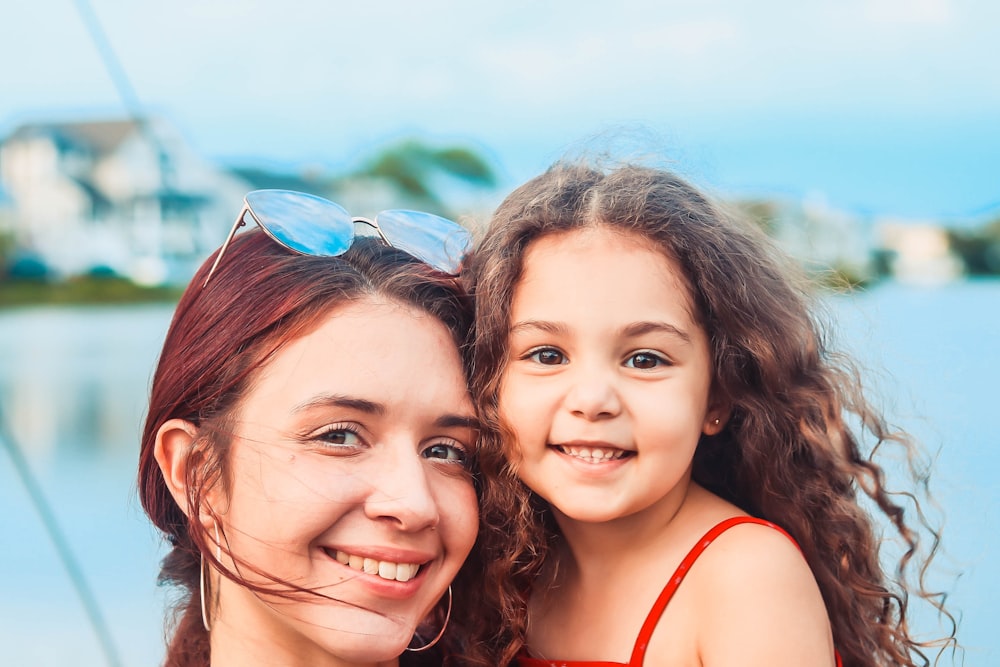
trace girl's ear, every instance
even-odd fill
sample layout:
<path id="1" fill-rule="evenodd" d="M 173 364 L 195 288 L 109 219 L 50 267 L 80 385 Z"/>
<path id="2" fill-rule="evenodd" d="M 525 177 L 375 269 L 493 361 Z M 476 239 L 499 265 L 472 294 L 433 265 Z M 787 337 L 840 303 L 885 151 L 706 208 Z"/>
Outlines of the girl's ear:
<path id="1" fill-rule="evenodd" d="M 159 466 L 166 485 L 178 506 L 186 516 L 191 517 L 191 510 L 188 506 L 187 467 L 194 443 L 198 435 L 198 429 L 190 422 L 180 419 L 169 419 L 158 429 L 154 449 L 154 456 Z"/>
<path id="2" fill-rule="evenodd" d="M 729 418 L 729 414 L 730 410 L 728 405 L 711 405 L 706 415 L 702 430 L 704 435 L 712 436 L 716 435 L 723 430 Z"/>

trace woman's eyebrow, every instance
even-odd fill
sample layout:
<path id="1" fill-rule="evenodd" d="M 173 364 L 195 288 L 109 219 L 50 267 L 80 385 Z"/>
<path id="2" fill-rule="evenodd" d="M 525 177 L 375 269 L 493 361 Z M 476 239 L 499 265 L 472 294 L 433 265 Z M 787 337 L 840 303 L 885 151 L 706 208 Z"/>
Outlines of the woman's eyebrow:
<path id="1" fill-rule="evenodd" d="M 292 412 L 297 413 L 318 407 L 335 407 L 344 408 L 381 416 L 386 414 L 386 409 L 384 405 L 365 399 L 341 395 L 323 394 L 312 398 L 294 407 Z"/>
<path id="2" fill-rule="evenodd" d="M 436 419 L 434 423 L 436 427 L 443 428 L 452 428 L 457 427 L 478 430 L 480 426 L 478 419 L 472 416 L 456 414 L 447 414 Z"/>
<path id="3" fill-rule="evenodd" d="M 318 407 L 335 407 L 348 409 L 379 416 L 385 416 L 388 412 L 385 405 L 368 400 L 341 395 L 330 395 L 324 394 L 310 399 L 293 407 L 293 413 L 303 412 Z M 479 429 L 480 424 L 476 417 L 464 414 L 446 414 L 434 419 L 434 426 L 441 428 L 452 428 L 457 427 L 464 428 Z"/>

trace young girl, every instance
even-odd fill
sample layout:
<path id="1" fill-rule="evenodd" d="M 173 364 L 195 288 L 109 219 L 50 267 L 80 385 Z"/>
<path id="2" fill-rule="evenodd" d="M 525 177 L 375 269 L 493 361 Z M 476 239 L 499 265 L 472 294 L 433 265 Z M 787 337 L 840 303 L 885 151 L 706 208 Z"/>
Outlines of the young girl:
<path id="1" fill-rule="evenodd" d="M 851 373 L 836 364 L 786 263 L 759 233 L 730 219 L 686 182 L 663 170 L 628 165 L 609 172 L 581 164 L 559 164 L 514 192 L 501 204 L 468 270 L 477 305 L 471 381 L 484 426 L 479 454 L 484 478 L 483 537 L 492 563 L 485 595 L 506 619 L 506 629 L 491 637 L 519 667 L 593 665 L 695 666 L 913 665 L 926 660 L 908 629 L 904 555 L 894 580 L 882 572 L 876 526 L 859 504 L 858 491 L 871 498 L 908 548 L 916 548 L 915 532 L 882 484 L 882 470 L 865 456 L 872 441 L 899 440 L 861 396 Z"/>

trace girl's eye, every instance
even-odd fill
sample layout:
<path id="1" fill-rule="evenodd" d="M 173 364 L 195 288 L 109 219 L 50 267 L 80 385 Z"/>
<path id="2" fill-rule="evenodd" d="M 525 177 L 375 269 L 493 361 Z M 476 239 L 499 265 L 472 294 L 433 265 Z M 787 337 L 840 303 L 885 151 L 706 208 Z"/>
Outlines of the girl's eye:
<path id="1" fill-rule="evenodd" d="M 448 463 L 466 465 L 468 457 L 464 448 L 456 444 L 452 444 L 444 442 L 438 442 L 427 447 L 420 453 L 424 458 L 444 461 Z"/>
<path id="2" fill-rule="evenodd" d="M 557 349 L 551 348 L 539 348 L 529 353 L 528 358 L 543 365 L 559 365 L 567 363 L 565 355 Z"/>
<path id="3" fill-rule="evenodd" d="M 653 353 L 644 351 L 635 353 L 628 358 L 624 364 L 628 367 L 643 370 L 647 370 L 655 368 L 661 365 L 666 365 L 669 363 L 664 358 Z"/>

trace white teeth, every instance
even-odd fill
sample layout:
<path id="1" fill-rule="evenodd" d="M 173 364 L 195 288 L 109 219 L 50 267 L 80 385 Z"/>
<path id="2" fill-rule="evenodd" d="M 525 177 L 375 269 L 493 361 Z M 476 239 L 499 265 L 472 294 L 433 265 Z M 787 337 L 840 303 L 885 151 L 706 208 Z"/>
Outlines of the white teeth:
<path id="1" fill-rule="evenodd" d="M 336 550 L 334 556 L 337 561 L 354 569 L 370 575 L 376 575 L 381 578 L 394 581 L 405 582 L 415 577 L 421 565 L 412 563 L 397 563 L 358 556 Z"/>
<path id="2" fill-rule="evenodd" d="M 395 580 L 399 566 L 395 563 L 382 561 L 378 563 L 378 575 L 382 578 Z"/>
<path id="3" fill-rule="evenodd" d="M 586 447 L 570 446 L 561 446 L 560 449 L 565 453 L 576 458 L 584 460 L 592 463 L 596 463 L 624 458 L 628 454 L 624 450 L 612 448 Z"/>

